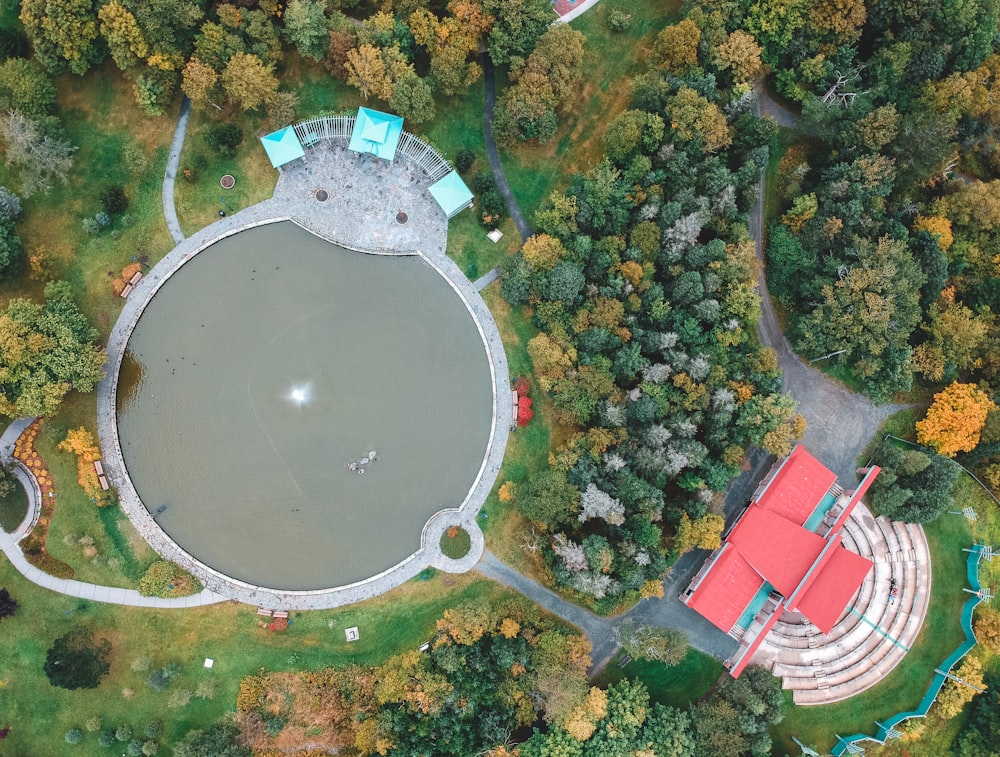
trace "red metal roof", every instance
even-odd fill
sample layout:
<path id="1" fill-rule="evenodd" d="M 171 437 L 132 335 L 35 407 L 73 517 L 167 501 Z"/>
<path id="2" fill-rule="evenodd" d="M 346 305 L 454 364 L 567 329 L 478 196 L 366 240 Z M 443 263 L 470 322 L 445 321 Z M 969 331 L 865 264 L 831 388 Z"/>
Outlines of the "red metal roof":
<path id="1" fill-rule="evenodd" d="M 797 609 L 809 619 L 824 635 L 829 633 L 873 566 L 872 561 L 838 546 L 833 551 L 829 559 L 822 567 L 812 584 L 797 603 Z"/>
<path id="2" fill-rule="evenodd" d="M 728 541 L 734 544 L 743 558 L 766 580 L 772 584 L 783 596 L 788 597 L 795 590 L 822 552 L 826 542 L 824 538 L 801 527 L 767 509 L 751 506 L 728 537 Z"/>
<path id="3" fill-rule="evenodd" d="M 740 554 L 738 550 L 730 547 L 718 556 L 702 583 L 686 600 L 686 604 L 725 632 L 729 632 L 763 584 L 764 580 Z"/>
<path id="4" fill-rule="evenodd" d="M 798 525 L 803 525 L 836 481 L 836 475 L 810 454 L 804 447 L 796 446 L 790 455 L 782 464 L 774 477 L 757 499 L 757 504 L 780 515 Z"/>

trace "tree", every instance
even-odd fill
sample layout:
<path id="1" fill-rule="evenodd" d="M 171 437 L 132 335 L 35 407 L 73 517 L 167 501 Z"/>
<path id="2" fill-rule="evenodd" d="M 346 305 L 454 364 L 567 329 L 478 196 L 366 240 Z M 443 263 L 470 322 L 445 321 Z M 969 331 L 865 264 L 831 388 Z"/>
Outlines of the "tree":
<path id="1" fill-rule="evenodd" d="M 71 690 L 83 688 L 97 688 L 101 678 L 110 670 L 109 658 L 112 644 L 107 639 L 95 636 L 93 632 L 81 628 L 69 632 L 55 641 L 47 653 L 44 669 L 51 685 Z"/>
<path id="2" fill-rule="evenodd" d="M 92 391 L 103 374 L 104 352 L 93 344 L 97 333 L 69 297 L 68 286 L 63 283 L 53 283 L 46 286 L 46 301 L 42 306 L 23 299 L 11 299 L 6 311 L 0 314 L 0 414 L 16 417 L 54 414 L 66 393 L 72 389 L 84 392 Z"/>
<path id="3" fill-rule="evenodd" d="M 22 0 L 20 18 L 31 41 L 35 57 L 51 71 L 55 72 L 67 65 L 72 72 L 81 75 L 103 59 L 104 53 L 98 41 L 98 25 L 93 0 Z"/>
<path id="4" fill-rule="evenodd" d="M 323 0 L 291 0 L 286 7 L 284 15 L 285 27 L 284 31 L 286 39 L 304 56 L 317 61 L 321 60 L 329 44 L 328 21 L 325 14 L 327 3 Z"/>
<path id="5" fill-rule="evenodd" d="M 100 29 L 115 62 L 122 71 L 126 71 L 144 62 L 150 51 L 134 15 L 118 0 L 112 0 L 100 8 L 98 15 L 101 22 Z"/>
<path id="6" fill-rule="evenodd" d="M 752 35 L 738 28 L 730 34 L 727 39 L 713 50 L 713 60 L 720 69 L 731 71 L 733 79 L 736 83 L 744 83 L 751 82 L 760 76 L 763 66 L 761 59 L 762 50 Z"/>
<path id="7" fill-rule="evenodd" d="M 719 107 L 690 87 L 683 85 L 668 103 L 666 111 L 671 127 L 682 140 L 689 141 L 699 138 L 705 153 L 715 153 L 731 144 L 732 139 L 726 118 Z"/>
<path id="8" fill-rule="evenodd" d="M 954 457 L 957 452 L 972 450 L 978 444 L 988 413 L 997 408 L 987 394 L 974 385 L 955 382 L 937 394 L 924 419 L 916 423 L 917 441 L 931 447 L 944 457 Z"/>
<path id="9" fill-rule="evenodd" d="M 0 621 L 15 614 L 18 607 L 18 603 L 9 593 L 6 587 L 0 589 Z"/>
<path id="10" fill-rule="evenodd" d="M 4 146 L 6 165 L 14 170 L 20 180 L 20 194 L 26 198 L 39 191 L 46 193 L 55 181 L 66 182 L 68 173 L 72 165 L 72 154 L 78 149 L 65 140 L 44 133 L 39 122 L 28 117 L 19 111 L 13 110 L 0 115 L 0 139 Z"/>
<path id="11" fill-rule="evenodd" d="M 48 113 L 55 101 L 56 90 L 45 70 L 37 61 L 20 58 L 11 58 L 0 63 L 0 111 L 19 110 L 28 116 L 39 117 Z"/>
<path id="12" fill-rule="evenodd" d="M 994 655 L 1000 654 L 1000 611 L 988 604 L 980 604 L 976 609 L 974 629 L 977 640 L 981 644 Z"/>
<path id="13" fill-rule="evenodd" d="M 0 281 L 7 277 L 20 271 L 23 257 L 23 248 L 19 237 L 15 232 L 14 220 L 5 216 L 0 216 Z"/>
<path id="14" fill-rule="evenodd" d="M 681 520 L 676 533 L 675 542 L 678 550 L 682 553 L 695 549 L 703 549 L 712 550 L 718 548 L 721 543 L 721 535 L 726 525 L 722 516 L 709 513 L 693 521 L 686 513 L 682 513 Z"/>
<path id="15" fill-rule="evenodd" d="M 201 62 L 198 58 L 193 56 L 184 67 L 182 74 L 182 90 L 190 99 L 194 107 L 202 108 L 211 105 L 221 111 L 221 107 L 214 101 L 220 99 L 219 80 L 219 75 L 212 67 Z"/>
<path id="16" fill-rule="evenodd" d="M 265 64 L 256 54 L 236 53 L 227 63 L 221 78 L 222 86 L 228 98 L 238 103 L 245 110 L 255 110 L 268 104 L 277 93 L 278 81 L 271 66 Z"/>
<path id="17" fill-rule="evenodd" d="M 872 395 L 880 399 L 910 386 L 909 360 L 911 351 L 906 342 L 920 318 L 919 291 L 925 280 L 904 242 L 884 237 L 876 243 L 857 239 L 858 264 L 853 266 L 835 282 L 822 287 L 822 302 L 800 321 L 798 349 L 813 358 L 840 350 L 846 351 L 841 359 L 856 377 L 866 382 Z"/>
<path id="18" fill-rule="evenodd" d="M 935 703 L 935 708 L 938 716 L 948 721 L 960 714 L 965 705 L 969 703 L 977 693 L 976 688 L 980 689 L 984 688 L 984 683 L 981 660 L 975 655 L 967 655 L 962 663 L 954 673 L 957 677 L 968 683 L 968 685 L 952 680 L 946 681 L 939 693 Z"/>
<path id="19" fill-rule="evenodd" d="M 399 115 L 415 123 L 423 123 L 433 119 L 435 114 L 435 105 L 430 84 L 424 79 L 418 76 L 411 66 L 405 69 L 399 77 L 395 79 L 392 88 L 392 93 L 388 101 L 391 108 Z"/>
<path id="20" fill-rule="evenodd" d="M 366 101 L 371 94 L 380 99 L 388 99 L 391 95 L 392 84 L 388 77 L 381 53 L 377 48 L 369 44 L 364 44 L 359 47 L 347 52 L 345 67 L 347 74 L 347 83 L 358 88 Z"/>
<path id="21" fill-rule="evenodd" d="M 688 650 L 687 636 L 682 631 L 668 628 L 659 628 L 647 625 L 636 626 L 630 621 L 625 621 L 616 628 L 615 634 L 618 642 L 626 653 L 635 658 L 660 662 L 667 666 L 676 665 L 684 659 Z"/>
<path id="22" fill-rule="evenodd" d="M 698 64 L 698 48 L 701 38 L 701 31 L 694 21 L 687 18 L 674 25 L 668 26 L 659 32 L 653 46 L 651 57 L 652 62 L 655 67 L 670 74 L 683 75 Z"/>
<path id="23" fill-rule="evenodd" d="M 547 0 L 484 0 L 481 5 L 486 14 L 496 19 L 489 32 L 487 40 L 487 49 L 494 63 L 500 65 L 508 63 L 515 57 L 527 58 L 534 49 L 537 41 L 547 30 L 552 20 L 551 6 Z"/>
<path id="24" fill-rule="evenodd" d="M 248 748 L 240 745 L 238 739 L 240 730 L 232 721 L 225 720 L 216 723 L 206 730 L 196 730 L 188 732 L 176 746 L 173 753 L 175 757 L 251 757 L 252 751 Z"/>
<path id="25" fill-rule="evenodd" d="M 609 125 L 604 135 L 605 152 L 610 159 L 620 165 L 624 165 L 627 159 L 637 151 L 648 154 L 656 150 L 662 142 L 665 126 L 662 118 L 658 115 L 639 110 L 628 110 L 618 115 Z"/>
<path id="26" fill-rule="evenodd" d="M 516 498 L 519 510 L 530 520 L 554 526 L 567 523 L 579 504 L 580 495 L 577 488 L 568 482 L 565 473 L 552 469 L 548 469 L 529 480 L 523 494 L 519 493 Z"/>
<path id="27" fill-rule="evenodd" d="M 567 251 L 558 238 L 543 233 L 531 236 L 525 242 L 521 252 L 525 262 L 535 271 L 549 271 L 565 256 Z"/>

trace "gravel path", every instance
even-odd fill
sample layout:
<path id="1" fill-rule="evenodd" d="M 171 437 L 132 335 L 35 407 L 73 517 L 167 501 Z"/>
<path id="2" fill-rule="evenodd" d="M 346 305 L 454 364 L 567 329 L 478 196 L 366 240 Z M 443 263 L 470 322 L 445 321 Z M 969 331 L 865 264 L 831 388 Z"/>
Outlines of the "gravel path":
<path id="1" fill-rule="evenodd" d="M 185 95 L 182 100 L 180 111 L 165 171 L 162 193 L 162 202 L 165 219 L 172 238 L 176 244 L 181 243 L 185 238 L 180 226 L 176 211 L 174 196 L 174 185 L 190 115 L 191 103 Z"/>
<path id="2" fill-rule="evenodd" d="M 490 55 L 484 54 L 483 61 L 485 98 L 484 107 L 484 137 L 488 160 L 499 191 L 505 199 L 509 213 L 524 241 L 534 233 L 525 220 L 518 204 L 508 184 L 501 164 L 492 130 L 492 125 L 495 102 L 495 80 L 494 67 Z"/>

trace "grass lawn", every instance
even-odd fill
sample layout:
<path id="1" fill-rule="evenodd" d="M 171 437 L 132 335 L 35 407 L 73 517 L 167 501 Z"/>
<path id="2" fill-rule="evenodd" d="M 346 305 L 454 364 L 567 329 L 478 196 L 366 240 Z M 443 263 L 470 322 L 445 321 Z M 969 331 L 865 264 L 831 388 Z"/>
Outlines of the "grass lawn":
<path id="1" fill-rule="evenodd" d="M 784 721 L 772 730 L 775 740 L 774 755 L 795 754 L 799 750 L 791 740 L 793 736 L 825 753 L 835 744 L 834 732 L 846 735 L 858 732 L 874 733 L 874 722 L 914 708 L 925 694 L 935 669 L 964 639 L 959 620 L 962 606 L 969 596 L 961 590 L 966 584 L 966 553 L 960 551 L 971 544 L 972 536 L 965 520 L 960 517 L 945 515 L 924 527 L 933 560 L 931 600 L 923 627 L 914 646 L 895 670 L 878 685 L 859 695 L 842 702 L 825 706 L 795 707 L 790 692 L 786 692 L 786 712 Z"/>
<path id="2" fill-rule="evenodd" d="M 456 533 L 452 536 L 450 527 L 442 536 L 439 543 L 442 553 L 447 557 L 454 559 L 460 559 L 464 557 L 468 554 L 471 544 L 471 539 L 469 533 L 463 528 L 454 527 Z"/>
<path id="3" fill-rule="evenodd" d="M 193 110 L 180 160 L 175 188 L 175 203 L 178 217 L 183 233 L 189 235 L 218 220 L 220 210 L 230 214 L 255 204 L 272 196 L 279 174 L 270 164 L 257 137 L 262 119 L 248 116 L 235 120 L 243 132 L 243 140 L 232 158 L 220 156 L 208 146 L 204 138 L 210 126 L 222 121 L 213 112 Z M 221 189 L 220 180 L 227 173 L 236 179 L 236 185 L 230 190 Z"/>
<path id="4" fill-rule="evenodd" d="M 667 666 L 662 663 L 639 660 L 633 660 L 623 667 L 619 665 L 618 656 L 606 667 L 597 680 L 598 685 L 604 686 L 618 682 L 624 678 L 642 681 L 649 690 L 652 700 L 668 706 L 684 709 L 702 697 L 717 682 L 724 671 L 721 662 L 690 647 L 685 658 L 676 666 Z"/>
<path id="5" fill-rule="evenodd" d="M 3 749 L 5 754 L 67 754 L 63 734 L 72 727 L 83 728 L 87 719 L 100 714 L 107 728 L 128 722 L 137 732 L 150 720 L 161 719 L 166 725 L 162 743 L 173 744 L 189 729 L 206 726 L 234 707 L 240 678 L 260 670 L 300 670 L 352 663 L 373 664 L 402 651 L 416 648 L 431 637 L 436 620 L 446 608 L 474 598 L 497 602 L 510 595 L 495 584 L 465 576 L 442 576 L 426 581 L 412 581 L 386 595 L 364 603 L 335 610 L 292 613 L 289 630 L 278 634 L 260 628 L 253 608 L 233 603 L 180 611 L 158 611 L 89 603 L 52 593 L 26 582 L 4 559 L 0 561 L 0 582 L 20 604 L 17 615 L 4 621 L 4 643 L 0 656 L 0 712 L 4 713 L 2 725 L 12 727 Z M 111 670 L 97 689 L 68 691 L 50 686 L 43 672 L 46 652 L 56 638 L 80 625 L 95 630 L 113 642 Z M 158 693 L 146 684 L 149 674 L 169 663 L 179 663 L 183 674 L 166 690 Z M 84 755 L 108 753 L 97 745 L 97 734 L 89 733 L 77 753 Z M 345 643 L 344 628 L 358 626 L 361 640 L 352 644 Z M 203 668 L 206 656 L 215 659 L 214 669 Z"/>
<path id="6" fill-rule="evenodd" d="M 658 31 L 677 18 L 680 2 L 673 0 L 651 3 L 634 3 L 627 0 L 605 0 L 572 22 L 571 26 L 585 34 L 583 73 L 584 78 L 575 101 L 559 117 L 559 127 L 553 139 L 543 144 L 527 143 L 518 145 L 502 153 L 505 174 L 526 218 L 530 222 L 534 212 L 552 191 L 564 188 L 572 174 L 586 171 L 599 162 L 603 155 L 603 134 L 607 124 L 628 107 L 630 96 L 629 79 L 645 70 L 644 59 Z M 609 11 L 623 9 L 632 15 L 632 24 L 629 30 L 620 34 L 609 32 L 606 19 Z M 506 82 L 502 72 L 498 72 L 497 88 L 498 98 Z"/>
<path id="7" fill-rule="evenodd" d="M 157 555 L 139 535 L 119 508 L 96 508 L 77 481 L 77 458 L 70 452 L 59 450 L 57 446 L 66 436 L 67 431 L 83 426 L 96 436 L 96 423 L 92 396 L 71 395 L 64 403 L 58 416 L 43 423 L 35 446 L 53 474 L 57 503 L 47 538 L 47 547 L 50 554 L 71 565 L 76 572 L 75 578 L 87 582 L 132 588 Z M 82 537 L 90 537 L 91 543 L 80 543 Z"/>
<path id="8" fill-rule="evenodd" d="M 8 532 L 12 531 L 23 521 L 27 511 L 27 498 L 23 488 L 18 482 L 9 494 L 0 498 L 0 528 Z"/>

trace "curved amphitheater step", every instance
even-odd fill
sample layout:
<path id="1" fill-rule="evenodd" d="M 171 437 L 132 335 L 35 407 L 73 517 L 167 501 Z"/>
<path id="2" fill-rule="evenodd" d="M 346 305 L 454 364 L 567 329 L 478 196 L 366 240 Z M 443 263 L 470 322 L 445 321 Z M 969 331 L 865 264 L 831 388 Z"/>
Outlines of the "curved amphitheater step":
<path id="1" fill-rule="evenodd" d="M 873 561 L 874 566 L 830 633 L 825 635 L 799 613 L 785 613 L 776 623 L 755 654 L 753 662 L 766 666 L 783 679 L 783 688 L 793 690 L 793 700 L 798 705 L 823 704 L 844 700 L 877 684 L 897 666 L 916 639 L 925 617 L 930 597 L 931 575 L 929 552 L 923 530 L 918 526 L 873 517 L 864 504 L 859 504 L 842 530 L 844 547 Z M 890 596 L 891 581 L 895 581 L 895 596 Z"/>

